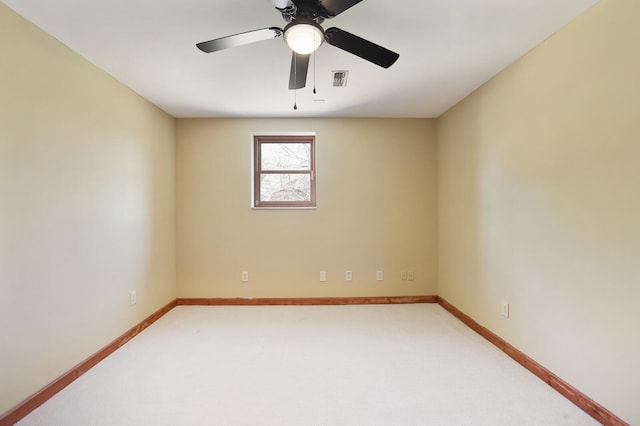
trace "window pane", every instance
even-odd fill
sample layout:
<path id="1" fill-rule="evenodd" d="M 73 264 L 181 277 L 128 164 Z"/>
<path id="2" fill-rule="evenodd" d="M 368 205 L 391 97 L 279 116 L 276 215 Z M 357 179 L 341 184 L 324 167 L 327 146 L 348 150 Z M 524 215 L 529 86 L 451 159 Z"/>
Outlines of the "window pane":
<path id="1" fill-rule="evenodd" d="M 262 174 L 260 178 L 260 201 L 311 201 L 311 183 L 310 174 L 279 174 Z"/>
<path id="2" fill-rule="evenodd" d="M 311 164 L 311 144 L 307 143 L 263 143 L 261 146 L 261 170 L 310 170 Z"/>

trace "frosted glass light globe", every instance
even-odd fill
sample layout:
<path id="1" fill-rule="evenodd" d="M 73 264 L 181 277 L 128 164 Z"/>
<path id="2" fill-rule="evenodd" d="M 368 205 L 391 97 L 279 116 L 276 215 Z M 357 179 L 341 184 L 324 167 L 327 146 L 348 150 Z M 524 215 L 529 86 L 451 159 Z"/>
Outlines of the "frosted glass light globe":
<path id="1" fill-rule="evenodd" d="M 310 24 L 300 23 L 301 24 L 296 24 L 287 29 L 284 35 L 284 38 L 286 42 L 293 51 L 299 54 L 309 54 L 315 51 L 322 43 L 324 36 L 320 28 Z"/>

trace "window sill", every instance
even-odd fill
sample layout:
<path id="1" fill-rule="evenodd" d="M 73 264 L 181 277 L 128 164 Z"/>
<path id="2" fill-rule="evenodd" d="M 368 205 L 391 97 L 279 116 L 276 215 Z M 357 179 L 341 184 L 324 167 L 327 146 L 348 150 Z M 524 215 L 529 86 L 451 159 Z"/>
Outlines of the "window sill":
<path id="1" fill-rule="evenodd" d="M 291 207 L 279 207 L 273 206 L 261 207 L 251 206 L 252 211 L 253 210 L 313 210 L 317 209 L 317 206 L 311 207 L 307 207 L 303 206 L 297 207 L 293 206 Z"/>

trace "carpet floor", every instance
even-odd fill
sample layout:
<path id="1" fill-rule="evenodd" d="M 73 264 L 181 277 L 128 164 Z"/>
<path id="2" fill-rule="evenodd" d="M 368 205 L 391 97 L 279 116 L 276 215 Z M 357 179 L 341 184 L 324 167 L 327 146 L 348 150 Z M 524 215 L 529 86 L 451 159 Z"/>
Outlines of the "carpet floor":
<path id="1" fill-rule="evenodd" d="M 178 306 L 21 421 L 19 425 L 401 425 L 519 425 L 598 425 L 596 421 L 436 304 L 406 305 L 308 306 L 240 306 L 226 307 Z"/>

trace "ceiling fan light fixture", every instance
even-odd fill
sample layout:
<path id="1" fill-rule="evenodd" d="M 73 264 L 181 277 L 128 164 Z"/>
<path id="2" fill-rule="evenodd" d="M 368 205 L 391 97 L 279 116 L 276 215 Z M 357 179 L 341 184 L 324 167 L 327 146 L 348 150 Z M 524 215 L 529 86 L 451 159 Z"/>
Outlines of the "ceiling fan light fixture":
<path id="1" fill-rule="evenodd" d="M 319 25 L 311 23 L 297 23 L 293 22 L 285 28 L 284 37 L 286 43 L 293 51 L 299 54 L 309 54 L 315 51 L 322 43 L 324 39 L 324 34 L 322 29 Z"/>

